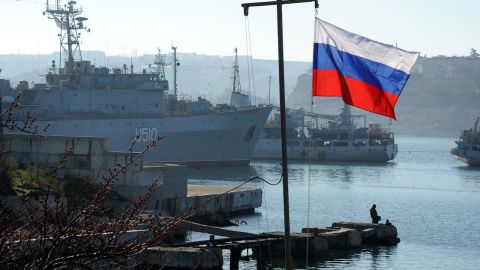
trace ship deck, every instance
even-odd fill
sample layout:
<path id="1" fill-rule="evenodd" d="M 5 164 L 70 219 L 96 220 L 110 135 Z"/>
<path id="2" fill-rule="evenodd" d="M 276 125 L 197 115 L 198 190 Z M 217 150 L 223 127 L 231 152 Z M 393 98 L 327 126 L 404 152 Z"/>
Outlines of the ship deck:
<path id="1" fill-rule="evenodd" d="M 216 195 L 228 192 L 229 191 L 234 188 L 234 186 L 224 185 L 193 185 L 189 184 L 187 188 L 187 197 L 202 196 L 212 195 Z M 248 191 L 252 191 L 256 189 L 252 187 L 239 187 L 234 190 L 235 192 Z"/>

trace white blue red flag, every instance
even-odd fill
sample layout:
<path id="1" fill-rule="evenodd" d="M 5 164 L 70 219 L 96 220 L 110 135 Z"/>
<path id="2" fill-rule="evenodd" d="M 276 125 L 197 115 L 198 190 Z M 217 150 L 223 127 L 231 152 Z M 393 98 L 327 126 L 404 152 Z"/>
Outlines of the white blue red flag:
<path id="1" fill-rule="evenodd" d="M 313 67 L 313 83 L 312 92 L 313 96 L 329 96 L 342 97 L 345 103 L 379 114 L 395 119 L 394 107 L 409 77 L 413 67 L 419 55 L 417 52 L 410 52 L 354 34 L 316 18 L 315 27 L 315 37 Z"/>

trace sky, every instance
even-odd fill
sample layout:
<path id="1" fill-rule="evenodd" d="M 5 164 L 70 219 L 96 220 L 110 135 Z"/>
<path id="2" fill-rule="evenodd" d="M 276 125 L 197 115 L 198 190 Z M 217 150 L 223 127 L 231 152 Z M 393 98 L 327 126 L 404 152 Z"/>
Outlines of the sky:
<path id="1" fill-rule="evenodd" d="M 250 27 L 252 57 L 260 59 L 277 59 L 276 7 L 257 7 L 251 9 L 247 21 L 244 16 L 240 4 L 249 0 L 76 0 L 85 12 L 81 15 L 89 18 L 86 24 L 92 32 L 82 34 L 82 50 L 92 50 L 103 51 L 110 55 L 134 56 L 156 52 L 157 47 L 168 53 L 172 44 L 178 47 L 178 52 L 216 55 L 232 55 L 235 47 L 239 47 L 239 54 L 246 54 L 246 22 Z M 419 51 L 424 55 L 433 56 L 437 55 L 458 56 L 467 55 L 472 47 L 480 51 L 480 1 L 466 0 L 319 0 L 318 17 L 347 30 L 384 43 L 396 44 L 401 48 L 412 51 Z M 58 29 L 54 23 L 41 13 L 45 10 L 46 0 L 0 0 L 0 54 L 47 54 L 58 50 Z M 312 61 L 313 31 L 315 11 L 313 3 L 284 5 L 285 60 Z"/>

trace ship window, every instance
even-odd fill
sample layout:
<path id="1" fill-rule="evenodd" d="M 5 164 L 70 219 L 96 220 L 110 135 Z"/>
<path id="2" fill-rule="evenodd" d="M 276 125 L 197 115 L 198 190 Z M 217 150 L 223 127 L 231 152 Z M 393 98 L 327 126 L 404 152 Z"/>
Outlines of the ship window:
<path id="1" fill-rule="evenodd" d="M 299 146 L 300 142 L 298 141 L 287 141 L 287 146 L 289 146 L 294 147 Z"/>
<path id="2" fill-rule="evenodd" d="M 322 141 L 304 141 L 303 144 L 304 147 L 315 147 L 324 146 L 324 142 Z"/>
<path id="3" fill-rule="evenodd" d="M 257 125 L 252 125 L 247 131 L 244 137 L 244 140 L 247 141 L 251 140 L 253 136 L 256 126 Z"/>
<path id="4" fill-rule="evenodd" d="M 331 145 L 335 146 L 339 146 L 341 147 L 348 146 L 348 142 L 343 142 L 335 141 L 331 143 L 333 144 Z"/>
<path id="5" fill-rule="evenodd" d="M 366 142 L 364 141 L 356 141 L 358 142 L 354 142 L 354 146 L 366 146 Z"/>

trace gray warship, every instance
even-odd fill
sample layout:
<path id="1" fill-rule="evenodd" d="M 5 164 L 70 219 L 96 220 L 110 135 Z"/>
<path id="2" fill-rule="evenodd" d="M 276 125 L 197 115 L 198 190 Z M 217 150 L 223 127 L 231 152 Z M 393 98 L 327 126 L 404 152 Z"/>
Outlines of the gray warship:
<path id="1" fill-rule="evenodd" d="M 480 117 L 478 117 L 475 122 L 473 129 L 463 130 L 459 138 L 456 142 L 457 146 L 451 150 L 451 153 L 454 157 L 471 166 L 480 166 L 480 132 L 479 127 Z"/>
<path id="2" fill-rule="evenodd" d="M 125 151 L 135 139 L 134 151 L 140 150 L 158 136 L 165 136 L 157 147 L 145 155 L 145 162 L 161 162 L 202 165 L 237 165 L 248 164 L 256 143 L 262 132 L 271 110 L 271 106 L 254 106 L 242 107 L 220 104 L 215 106 L 202 97 L 192 100 L 178 96 L 176 78 L 178 62 L 176 55 L 176 48 L 172 46 L 174 76 L 173 91 L 169 91 L 169 84 L 164 72 L 165 56 L 159 53 L 149 71 L 145 69 L 136 74 L 132 65 L 119 68 L 97 67 L 90 62 L 82 59 L 80 45 L 81 32 L 90 31 L 85 25 L 87 18 L 81 16 L 82 11 L 73 0 L 65 4 L 60 0 L 56 0 L 53 4 L 48 1 L 44 14 L 54 21 L 60 30 L 60 43 L 61 49 L 59 65 L 53 61 L 44 83 L 30 85 L 25 80 L 13 88 L 8 80 L 0 80 L 0 89 L 3 102 L 8 102 L 21 93 L 21 106 L 15 109 L 16 119 L 24 119 L 32 114 L 38 119 L 35 123 L 39 129 L 49 126 L 47 135 L 85 136 L 102 137 L 107 138 L 107 146 L 110 151 Z M 62 56 L 66 60 L 62 68 Z"/>
<path id="3" fill-rule="evenodd" d="M 352 115 L 350 105 L 344 105 L 340 115 L 325 115 L 306 112 L 302 109 L 296 110 L 291 109 L 287 111 L 287 149 L 289 159 L 308 161 L 337 161 L 360 162 L 386 162 L 394 159 L 398 152 L 398 146 L 395 142 L 394 134 L 378 124 L 370 124 L 367 128 L 365 115 Z M 257 144 L 254 154 L 255 159 L 277 159 L 281 157 L 280 138 L 280 126 L 278 113 L 274 113 L 272 118 L 268 121 L 264 133 Z M 358 127 L 354 121 L 359 118 L 363 118 L 363 127 Z M 323 127 L 319 123 L 319 119 L 326 119 L 327 123 Z"/>

